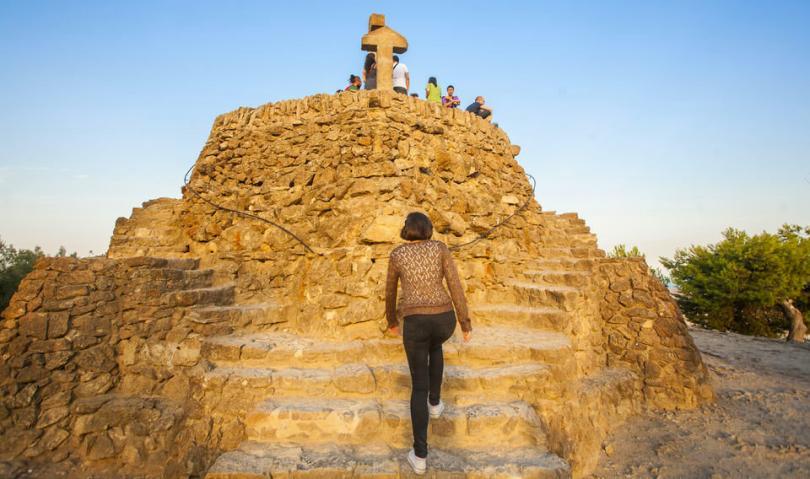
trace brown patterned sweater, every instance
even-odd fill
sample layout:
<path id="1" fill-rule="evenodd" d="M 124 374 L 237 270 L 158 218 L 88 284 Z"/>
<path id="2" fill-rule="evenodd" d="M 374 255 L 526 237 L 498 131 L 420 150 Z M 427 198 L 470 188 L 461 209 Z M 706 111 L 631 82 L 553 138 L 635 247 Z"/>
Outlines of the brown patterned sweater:
<path id="1" fill-rule="evenodd" d="M 395 248 L 390 255 L 386 285 L 386 315 L 389 328 L 396 326 L 402 318 L 408 315 L 419 314 L 435 314 L 452 311 L 455 304 L 456 315 L 463 331 L 471 331 L 471 327 L 464 292 L 450 251 L 444 243 L 434 240 L 426 240 L 403 244 Z M 402 281 L 402 297 L 397 305 L 397 282 Z M 446 280 L 450 295 L 444 288 L 442 279 Z"/>

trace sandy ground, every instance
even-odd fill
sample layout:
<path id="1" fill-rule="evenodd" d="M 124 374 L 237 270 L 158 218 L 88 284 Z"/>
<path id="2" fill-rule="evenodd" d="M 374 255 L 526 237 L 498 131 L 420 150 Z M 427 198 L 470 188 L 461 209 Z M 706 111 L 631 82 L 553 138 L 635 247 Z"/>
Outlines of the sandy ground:
<path id="1" fill-rule="evenodd" d="M 810 478 L 810 343 L 798 345 L 776 340 L 751 337 L 692 328 L 691 332 L 711 373 L 717 397 L 716 402 L 697 410 L 669 413 L 653 413 L 631 419 L 607 439 L 594 478 Z"/>

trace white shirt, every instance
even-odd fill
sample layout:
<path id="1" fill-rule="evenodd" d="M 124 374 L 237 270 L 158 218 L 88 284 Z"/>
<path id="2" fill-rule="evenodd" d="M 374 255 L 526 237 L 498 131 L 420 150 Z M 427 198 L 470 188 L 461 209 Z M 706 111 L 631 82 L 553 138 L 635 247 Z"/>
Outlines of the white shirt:
<path id="1" fill-rule="evenodd" d="M 408 74 L 408 69 L 406 65 L 400 62 L 396 64 L 393 70 L 393 87 L 407 88 L 406 79 L 406 74 Z"/>

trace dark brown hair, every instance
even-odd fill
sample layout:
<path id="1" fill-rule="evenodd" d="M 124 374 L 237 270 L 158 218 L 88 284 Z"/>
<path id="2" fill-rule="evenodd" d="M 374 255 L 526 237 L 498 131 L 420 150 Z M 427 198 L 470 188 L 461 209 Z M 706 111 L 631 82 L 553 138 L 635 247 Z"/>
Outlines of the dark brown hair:
<path id="1" fill-rule="evenodd" d="M 404 225 L 400 233 L 400 237 L 405 240 L 411 241 L 418 240 L 426 240 L 431 238 L 433 233 L 433 226 L 431 221 L 425 214 L 417 212 L 412 212 L 407 215 Z"/>

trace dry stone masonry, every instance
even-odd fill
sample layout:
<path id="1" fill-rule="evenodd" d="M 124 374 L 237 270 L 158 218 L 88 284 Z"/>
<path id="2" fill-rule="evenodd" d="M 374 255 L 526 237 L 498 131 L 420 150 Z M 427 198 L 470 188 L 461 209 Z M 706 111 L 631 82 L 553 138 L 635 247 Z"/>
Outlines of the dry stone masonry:
<path id="1" fill-rule="evenodd" d="M 474 116 L 387 91 L 320 95 L 237 110 L 217 118 L 181 199 L 153 199 L 117 222 L 106 258 L 40 260 L 4 312 L 0 340 L 0 460 L 54 464 L 81 477 L 188 477 L 222 479 L 273 477 L 411 477 L 403 458 L 410 441 L 408 369 L 399 339 L 385 336 L 383 291 L 387 261 L 406 213 L 424 210 L 435 222 L 437 238 L 452 246 L 472 241 L 528 202 L 528 206 L 483 240 L 453 251 L 470 303 L 475 339 L 465 344 L 454 338 L 446 346 L 445 415 L 431 422 L 429 469 L 440 477 L 578 478 L 593 469 L 605 434 L 642 408 L 692 408 L 712 398 L 705 367 L 667 290 L 649 274 L 642 259 L 606 259 L 589 229 L 577 215 L 541 211 L 506 132 Z M 268 223 L 220 209 L 212 204 L 260 216 L 287 228 L 316 252 L 308 252 L 295 238 Z"/>

